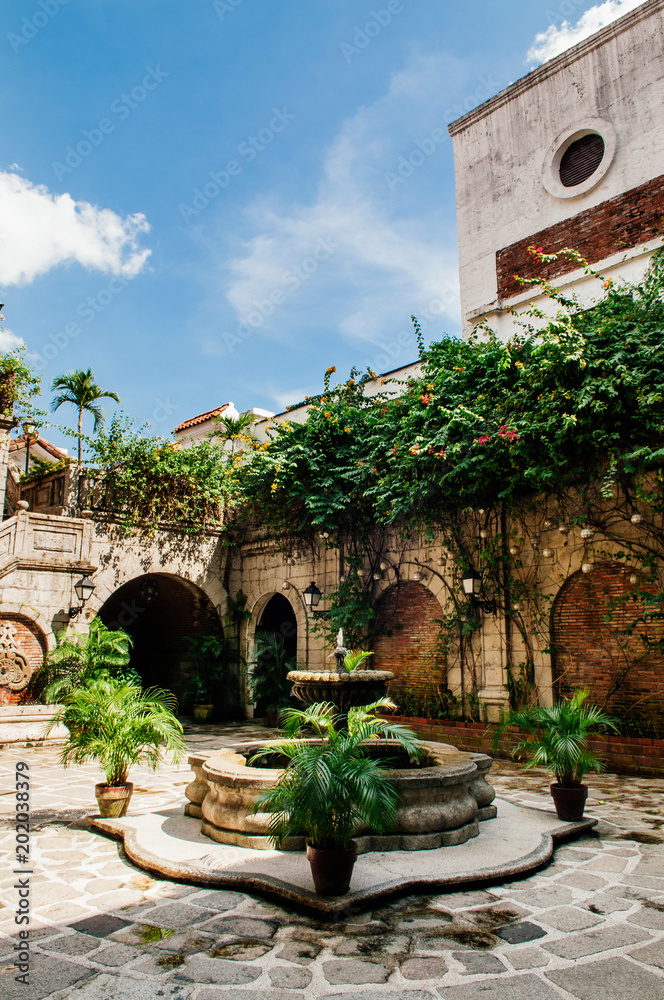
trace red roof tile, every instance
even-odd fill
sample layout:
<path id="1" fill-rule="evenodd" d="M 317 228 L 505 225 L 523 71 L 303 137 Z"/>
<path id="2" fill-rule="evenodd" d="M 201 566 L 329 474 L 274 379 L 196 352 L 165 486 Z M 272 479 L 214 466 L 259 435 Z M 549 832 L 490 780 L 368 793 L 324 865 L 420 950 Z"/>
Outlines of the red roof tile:
<path id="1" fill-rule="evenodd" d="M 227 403 L 183 422 L 174 429 L 173 434 L 188 429 L 205 422 L 219 415 L 230 405 Z"/>

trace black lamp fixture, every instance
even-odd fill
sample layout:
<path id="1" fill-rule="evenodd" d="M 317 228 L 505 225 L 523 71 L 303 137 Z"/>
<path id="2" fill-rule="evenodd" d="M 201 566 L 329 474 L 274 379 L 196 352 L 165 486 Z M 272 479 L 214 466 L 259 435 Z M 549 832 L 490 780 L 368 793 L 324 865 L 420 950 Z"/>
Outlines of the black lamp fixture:
<path id="1" fill-rule="evenodd" d="M 22 424 L 23 431 L 25 436 L 26 446 L 25 474 L 27 475 L 29 469 L 30 451 L 30 445 L 32 441 L 36 442 L 39 438 L 39 434 L 37 430 L 36 425 L 28 420 L 24 420 Z"/>
<path id="2" fill-rule="evenodd" d="M 316 610 L 322 596 L 322 592 L 317 586 L 315 582 L 311 581 L 310 585 L 303 591 L 303 595 L 306 608 L 311 611 L 313 618 L 329 618 L 329 612 Z"/>
<path id="3" fill-rule="evenodd" d="M 81 604 L 70 609 L 69 615 L 70 619 L 78 616 L 83 610 L 86 603 L 92 595 L 95 589 L 95 585 L 86 577 L 82 577 L 74 586 L 75 592 Z"/>
<path id="4" fill-rule="evenodd" d="M 465 595 L 471 603 L 478 607 L 486 614 L 495 614 L 496 610 L 495 601 L 488 599 L 484 593 L 482 577 L 471 566 L 466 570 L 461 579 L 463 591 Z"/>

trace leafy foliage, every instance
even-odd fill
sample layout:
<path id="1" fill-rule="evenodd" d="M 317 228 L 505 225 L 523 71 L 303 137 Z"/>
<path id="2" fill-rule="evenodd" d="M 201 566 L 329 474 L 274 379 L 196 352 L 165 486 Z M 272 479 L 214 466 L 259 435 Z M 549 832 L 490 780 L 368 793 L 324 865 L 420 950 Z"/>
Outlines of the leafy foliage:
<path id="1" fill-rule="evenodd" d="M 49 726 L 65 725 L 70 734 L 59 758 L 63 766 L 91 761 L 98 763 L 109 785 L 126 784 L 129 768 L 140 763 L 155 771 L 162 760 L 162 749 L 172 754 L 174 762 L 179 762 L 186 752 L 181 726 L 174 714 L 177 702 L 173 694 L 157 687 L 143 690 L 140 686 L 119 678 L 99 676 L 88 681 L 86 685 L 67 694 L 60 709 Z"/>
<path id="2" fill-rule="evenodd" d="M 358 668 L 361 668 L 362 662 L 374 654 L 373 651 L 365 651 L 360 649 L 348 650 L 348 652 L 344 658 L 344 665 L 347 671 L 351 671 Z M 369 666 L 364 669 L 370 668 L 370 664 Z"/>
<path id="3" fill-rule="evenodd" d="M 27 360 L 27 347 L 22 344 L 7 352 L 0 352 L 0 412 L 7 417 L 11 416 L 16 403 L 20 404 L 22 417 L 39 424 L 44 415 L 42 411 L 34 408 L 32 401 L 39 392 L 41 384 L 41 378 Z"/>
<path id="4" fill-rule="evenodd" d="M 584 704 L 590 691 L 586 689 L 575 691 L 571 698 L 560 701 L 552 707 L 535 706 L 511 712 L 496 733 L 494 749 L 509 726 L 515 726 L 528 732 L 530 736 L 518 741 L 512 749 L 513 757 L 525 753 L 529 758 L 526 768 L 542 765 L 553 769 L 558 783 L 565 787 L 577 787 L 588 770 L 603 771 L 604 766 L 600 758 L 587 747 L 587 739 L 608 729 L 618 731 L 617 720 L 600 710 L 597 706 Z"/>
<path id="5" fill-rule="evenodd" d="M 126 531 L 140 526 L 149 532 L 161 527 L 174 527 L 185 533 L 196 534 L 208 528 L 222 526 L 224 505 L 237 491 L 235 464 L 219 445 L 205 441 L 189 448 L 180 448 L 162 438 L 142 436 L 125 417 L 115 415 L 106 431 L 102 431 L 95 439 L 87 439 L 93 463 L 99 467 L 96 506 L 118 520 Z"/>
<path id="6" fill-rule="evenodd" d="M 390 760 L 376 760 L 369 756 L 369 748 L 380 740 L 393 740 L 415 760 L 423 753 L 414 733 L 403 727 L 375 717 L 376 709 L 395 706 L 388 698 L 349 712 L 347 729 L 338 729 L 335 723 L 335 707 L 327 703 L 314 704 L 305 710 L 287 709 L 282 712 L 283 727 L 290 738 L 277 743 L 271 743 L 252 758 L 252 763 L 279 753 L 290 761 L 275 787 L 261 796 L 255 805 L 255 811 L 271 813 L 270 837 L 277 847 L 288 837 L 304 833 L 309 844 L 317 848 L 346 849 L 351 845 L 354 830 L 359 823 L 367 823 L 376 833 L 384 832 L 394 821 L 399 797 L 384 767 Z M 309 742 L 303 738 L 303 731 L 312 732 L 321 742 Z"/>
<path id="7" fill-rule="evenodd" d="M 57 634 L 57 647 L 49 653 L 44 666 L 37 670 L 31 679 L 30 694 L 39 697 L 47 703 L 54 703 L 94 679 L 104 676 L 138 683 L 138 674 L 128 669 L 132 639 L 123 629 L 110 630 L 96 617 L 91 621 L 88 634 L 84 635 L 64 630 Z"/>
<path id="8" fill-rule="evenodd" d="M 482 564 L 484 585 L 525 651 L 516 653 L 507 678 L 512 706 L 527 705 L 534 695 L 533 647 L 548 647 L 551 597 L 541 591 L 539 545 L 547 515 L 567 524 L 593 527 L 614 544 L 607 558 L 622 550 L 626 564 L 639 570 L 643 584 L 633 592 L 644 601 L 643 626 L 664 622 L 664 534 L 657 516 L 664 510 L 664 251 L 656 252 L 640 285 L 602 279 L 572 250 L 561 251 L 598 283 L 598 297 L 591 309 L 541 279 L 534 280 L 554 308 L 553 318 L 534 308 L 517 316 L 517 332 L 505 343 L 487 328 L 478 328 L 468 340 L 446 337 L 421 349 L 421 374 L 398 384 L 386 380 L 377 395 L 365 396 L 364 387 L 374 374 L 352 371 L 349 379 L 332 387 L 333 368 L 327 369 L 321 394 L 305 401 L 309 408 L 306 422 L 284 421 L 237 471 L 246 512 L 256 521 L 318 556 L 323 546 L 341 551 L 345 573 L 326 599 L 330 617 L 324 628 L 330 641 L 340 626 L 354 646 L 367 646 L 383 626 L 376 618 L 374 579 L 387 533 L 404 540 L 416 533 L 444 542 L 457 577 L 468 567 Z M 449 570 L 438 575 L 448 596 L 443 616 L 448 646 L 456 650 L 472 681 L 463 698 L 465 712 L 479 691 L 475 650 L 481 615 L 457 596 Z M 643 627 L 633 634 L 649 651 L 664 649 L 664 632 Z M 652 514 L 639 538 L 630 538 L 630 516 L 640 510 Z M 535 555 L 528 566 L 517 555 L 526 541 Z M 557 257 L 533 249 L 545 265 Z M 403 580 L 398 562 L 394 566 L 397 587 Z"/>

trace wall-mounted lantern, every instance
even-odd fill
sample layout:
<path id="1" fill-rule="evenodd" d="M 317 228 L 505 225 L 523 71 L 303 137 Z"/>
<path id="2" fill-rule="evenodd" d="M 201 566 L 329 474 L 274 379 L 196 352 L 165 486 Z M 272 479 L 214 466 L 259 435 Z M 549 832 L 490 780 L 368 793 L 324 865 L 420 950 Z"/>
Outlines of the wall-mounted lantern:
<path id="1" fill-rule="evenodd" d="M 472 604 L 478 607 L 486 614 L 495 614 L 496 610 L 496 606 L 494 601 L 486 597 L 481 576 L 470 566 L 462 576 L 461 581 L 464 594 Z"/>
<path id="2" fill-rule="evenodd" d="M 303 596 L 306 608 L 311 611 L 313 618 L 329 618 L 329 612 L 316 610 L 322 596 L 322 592 L 317 586 L 315 582 L 311 581 L 310 585 L 303 591 Z"/>
<path id="3" fill-rule="evenodd" d="M 69 613 L 69 619 L 77 617 L 83 610 L 86 603 L 92 595 L 95 589 L 95 585 L 86 577 L 84 577 L 75 584 L 74 589 L 78 599 L 81 602 L 79 606 L 71 607 Z"/>
<path id="4" fill-rule="evenodd" d="M 39 433 L 35 424 L 26 419 L 22 424 L 23 431 L 24 431 L 26 447 L 25 474 L 27 474 L 29 470 L 30 450 L 31 443 L 36 443 L 39 439 Z"/>

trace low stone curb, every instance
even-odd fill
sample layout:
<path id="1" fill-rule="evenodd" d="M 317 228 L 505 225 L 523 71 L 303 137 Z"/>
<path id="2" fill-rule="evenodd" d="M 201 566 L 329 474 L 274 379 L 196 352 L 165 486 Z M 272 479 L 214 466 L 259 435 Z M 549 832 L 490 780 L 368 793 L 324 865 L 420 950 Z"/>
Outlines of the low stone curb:
<path id="1" fill-rule="evenodd" d="M 259 874 L 215 871 L 205 866 L 188 862 L 165 859 L 149 851 L 140 844 L 137 833 L 120 819 L 106 819 L 99 816 L 90 816 L 87 821 L 93 829 L 122 843 L 127 856 L 139 867 L 152 874 L 178 882 L 212 888 L 220 888 L 258 895 L 291 907 L 297 911 L 323 919 L 335 920 L 344 919 L 399 896 L 435 894 L 496 884 L 526 876 L 548 864 L 557 845 L 589 833 L 597 824 L 598 820 L 589 818 L 573 823 L 564 823 L 550 831 L 542 834 L 539 846 L 528 854 L 511 862 L 468 872 L 460 872 L 438 876 L 396 878 L 368 889 L 352 892 L 340 897 L 319 897 L 312 891 L 263 873 Z"/>

